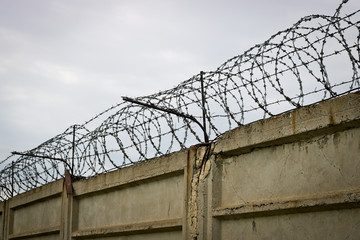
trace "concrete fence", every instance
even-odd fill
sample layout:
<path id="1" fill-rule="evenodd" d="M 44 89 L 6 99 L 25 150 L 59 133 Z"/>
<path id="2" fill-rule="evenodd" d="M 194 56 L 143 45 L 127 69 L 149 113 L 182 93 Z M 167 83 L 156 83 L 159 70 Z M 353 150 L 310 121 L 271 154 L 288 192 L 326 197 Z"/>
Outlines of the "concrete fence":
<path id="1" fill-rule="evenodd" d="M 136 239 L 320 239 L 360 239 L 360 93 L 356 93 L 316 104 L 237 128 L 224 134 L 218 141 L 209 145 L 200 145 L 159 158 L 154 159 L 112 172 L 72 183 L 73 194 L 69 194 L 63 179 L 19 195 L 0 204 L 0 239 L 105 239 L 109 240 Z"/>

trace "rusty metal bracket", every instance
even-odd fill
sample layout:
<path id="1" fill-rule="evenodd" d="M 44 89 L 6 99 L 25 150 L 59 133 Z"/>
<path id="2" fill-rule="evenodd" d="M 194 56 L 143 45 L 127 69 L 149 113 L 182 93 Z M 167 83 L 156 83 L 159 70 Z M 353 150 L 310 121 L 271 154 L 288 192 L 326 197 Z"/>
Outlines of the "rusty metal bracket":
<path id="1" fill-rule="evenodd" d="M 206 127 L 201 124 L 194 116 L 177 111 L 178 110 L 162 107 L 156 106 L 155 104 L 149 103 L 145 103 L 132 98 L 122 96 L 124 97 L 121 98 L 125 101 L 131 102 L 142 106 L 154 109 L 176 115 L 177 116 L 185 118 L 193 121 L 194 122 L 203 130 L 204 134 L 204 141 L 207 142 L 208 142 L 208 137 L 206 131 Z"/>
<path id="2" fill-rule="evenodd" d="M 68 170 L 65 169 L 65 185 L 67 193 L 67 195 L 72 195 L 73 193 L 72 182 L 72 178 Z"/>
<path id="3" fill-rule="evenodd" d="M 200 73 L 200 76 L 201 87 L 202 105 L 203 121 L 203 125 L 204 139 L 205 143 L 207 143 L 209 142 L 209 138 L 207 134 L 206 127 L 206 101 L 205 96 L 204 81 L 203 77 L 204 73 L 202 70 Z"/>
<path id="4" fill-rule="evenodd" d="M 61 158 L 56 158 L 48 156 L 44 156 L 28 153 L 22 153 L 14 151 L 12 152 L 10 152 L 14 155 L 26 156 L 30 157 L 34 157 L 53 160 L 59 161 L 63 163 L 70 169 L 70 170 L 72 176 L 73 170 L 73 169 L 71 165 L 65 160 Z"/>
<path id="5" fill-rule="evenodd" d="M 22 153 L 14 151 L 15 152 L 12 152 L 13 155 L 28 156 L 33 157 L 44 158 L 59 161 L 64 163 L 70 170 L 72 172 L 69 172 L 69 170 L 65 169 L 65 185 L 67 193 L 67 195 L 72 195 L 73 193 L 72 183 L 72 179 L 73 173 L 72 175 L 73 166 L 69 164 L 66 160 L 59 158 L 53 158 L 55 157 L 37 155 L 29 153 Z"/>

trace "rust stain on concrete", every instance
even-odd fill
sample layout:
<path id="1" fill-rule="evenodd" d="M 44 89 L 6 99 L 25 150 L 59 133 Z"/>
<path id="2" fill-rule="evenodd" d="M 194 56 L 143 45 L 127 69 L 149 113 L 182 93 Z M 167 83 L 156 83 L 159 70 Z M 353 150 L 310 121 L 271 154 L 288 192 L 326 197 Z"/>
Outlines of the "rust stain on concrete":
<path id="1" fill-rule="evenodd" d="M 329 114 L 329 123 L 330 125 L 334 125 L 335 123 L 334 117 L 333 114 L 332 110 L 330 107 Z"/>
<path id="2" fill-rule="evenodd" d="M 295 111 L 291 113 L 292 119 L 292 126 L 293 134 L 297 133 L 296 132 L 296 112 Z"/>

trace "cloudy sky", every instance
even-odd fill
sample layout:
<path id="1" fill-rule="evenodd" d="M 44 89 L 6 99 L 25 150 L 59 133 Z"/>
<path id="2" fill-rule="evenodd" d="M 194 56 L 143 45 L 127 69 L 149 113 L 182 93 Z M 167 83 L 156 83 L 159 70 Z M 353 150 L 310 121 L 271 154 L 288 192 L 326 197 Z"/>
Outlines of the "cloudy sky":
<path id="1" fill-rule="evenodd" d="M 98 113 L 120 102 L 123 95 L 134 97 L 146 95 L 170 88 L 200 72 L 214 70 L 226 60 L 243 52 L 254 45 L 262 42 L 278 31 L 289 27 L 303 16 L 317 13 L 332 15 L 339 4 L 341 0 L 253 0 L 249 1 L 237 0 L 151 0 L 0 0 L 0 160 L 5 159 L 13 151 L 25 151 L 37 146 L 48 139 L 62 132 L 70 125 L 83 123 Z M 360 8 L 360 0 L 350 0 L 346 8 L 355 10 Z"/>

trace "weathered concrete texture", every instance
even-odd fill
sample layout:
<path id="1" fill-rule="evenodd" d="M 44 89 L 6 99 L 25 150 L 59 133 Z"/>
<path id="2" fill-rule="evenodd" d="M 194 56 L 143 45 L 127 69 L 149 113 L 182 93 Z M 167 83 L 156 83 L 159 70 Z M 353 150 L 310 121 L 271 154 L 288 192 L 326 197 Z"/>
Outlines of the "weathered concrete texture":
<path id="1" fill-rule="evenodd" d="M 125 168 L 105 174 L 100 175 L 96 177 L 88 179 L 85 181 L 80 181 L 73 184 L 76 197 L 82 195 L 89 193 L 93 193 L 97 191 L 103 191 L 107 189 L 115 188 L 128 183 L 138 182 L 142 180 L 174 173 L 181 171 L 183 171 L 187 164 L 187 160 L 188 152 L 185 150 L 177 152 L 165 156 L 153 159 L 149 161 L 139 163 L 130 167 Z"/>
<path id="2" fill-rule="evenodd" d="M 3 239 L 59 239 L 59 235 L 61 227 L 62 211 L 62 202 L 61 195 L 63 191 L 63 180 L 59 180 L 22 194 L 16 196 L 5 203 L 3 212 L 4 220 L 3 222 L 4 226 Z"/>
<path id="3" fill-rule="evenodd" d="M 125 187 L 107 192 L 102 192 L 95 195 L 81 197 L 78 201 L 78 229 L 94 228 L 106 226 L 111 226 L 131 223 L 152 221 L 154 219 L 160 220 L 177 218 L 181 219 L 183 210 L 182 203 L 183 190 L 184 186 L 183 181 L 183 175 L 176 175 L 151 181 L 140 183 L 142 184 Z"/>
<path id="4" fill-rule="evenodd" d="M 211 178 L 208 182 L 213 198 L 209 203 L 212 209 L 208 213 L 212 218 L 211 224 L 207 227 L 212 229 L 212 233 L 207 235 L 209 239 L 359 239 L 360 209 L 360 94 L 357 93 L 306 107 L 265 120 L 255 122 L 226 133 L 216 144 L 214 151 L 216 158 L 213 162 Z"/>
<path id="5" fill-rule="evenodd" d="M 144 240 L 142 239 L 151 240 L 179 240 L 183 239 L 182 236 L 182 232 L 180 231 L 171 231 L 169 232 L 164 232 L 154 233 L 135 235 L 122 236 L 110 237 L 105 237 L 93 238 L 89 238 L 89 240 L 98 240 L 102 239 L 107 240 Z"/>
<path id="6" fill-rule="evenodd" d="M 250 151 L 256 148 L 269 146 L 291 142 L 296 142 L 302 139 L 310 138 L 316 135 L 321 135 L 346 129 L 360 126 L 360 92 L 358 92 L 341 97 L 305 107 L 267 119 L 258 121 L 235 129 L 224 134 L 222 138 L 216 143 L 214 154 L 229 155 L 235 155 Z"/>
<path id="7" fill-rule="evenodd" d="M 37 230 L 42 229 L 60 228 L 61 212 L 61 199 L 62 198 L 58 197 L 36 202 L 32 204 L 22 207 L 13 209 L 13 228 L 11 234 L 15 235 L 26 232 L 32 232 Z"/>
<path id="8" fill-rule="evenodd" d="M 356 240 L 360 239 L 360 209 L 345 209 L 343 210 L 325 211 L 282 215 L 254 218 L 249 218 L 234 220 L 225 220 L 221 221 L 221 239 L 244 239 L 248 240 L 269 239 L 291 239 L 295 240 L 312 239 L 341 240 L 339 239 Z"/>
<path id="9" fill-rule="evenodd" d="M 60 196 L 62 194 L 63 190 L 63 179 L 47 184 L 14 197 L 8 203 L 8 204 L 11 209 L 35 202 L 48 198 L 50 198 L 56 195 Z"/>
<path id="10" fill-rule="evenodd" d="M 302 196 L 324 193 L 332 191 L 348 190 L 357 189 L 360 185 L 360 161 L 354 161 L 359 154 L 360 138 L 360 129 L 353 129 L 345 131 L 323 136 L 316 137 L 308 140 L 260 149 L 249 153 L 224 159 L 221 164 L 221 184 L 218 190 L 221 194 L 221 205 L 244 204 L 262 199 L 276 199 L 291 196 Z"/>
<path id="11" fill-rule="evenodd" d="M 193 146 L 188 149 L 113 172 L 73 183 L 74 195 L 68 195 L 61 180 L 17 196 L 0 204 L 0 239 L 62 239 L 104 239 L 108 240 L 137 239 L 319 239 L 360 239 L 360 94 L 356 93 L 303 108 L 271 118 L 240 127 L 227 133 L 215 143 Z"/>
<path id="12" fill-rule="evenodd" d="M 5 205 L 3 201 L 1 204 L 0 202 L 0 240 L 4 239 L 3 238 L 4 230 L 4 210 L 5 212 L 4 205 Z"/>
<path id="13" fill-rule="evenodd" d="M 28 240 L 59 240 L 60 238 L 58 234 L 51 234 L 53 235 L 48 235 L 38 236 L 27 238 L 29 237 L 23 238 L 16 238 L 16 240 L 20 240 L 18 239 L 23 240 L 21 239 Z"/>
<path id="14" fill-rule="evenodd" d="M 75 196 L 72 197 L 71 204 L 71 221 L 72 237 L 99 238 L 125 234 L 131 236 L 153 233 L 145 236 L 152 237 L 158 231 L 174 233 L 174 229 L 181 232 L 185 207 L 184 195 L 185 191 L 185 171 L 188 155 L 187 151 L 181 151 L 170 155 L 145 162 L 107 174 L 102 175 L 91 179 L 74 183 L 74 188 Z M 167 235 L 162 233 L 159 237 Z"/>

